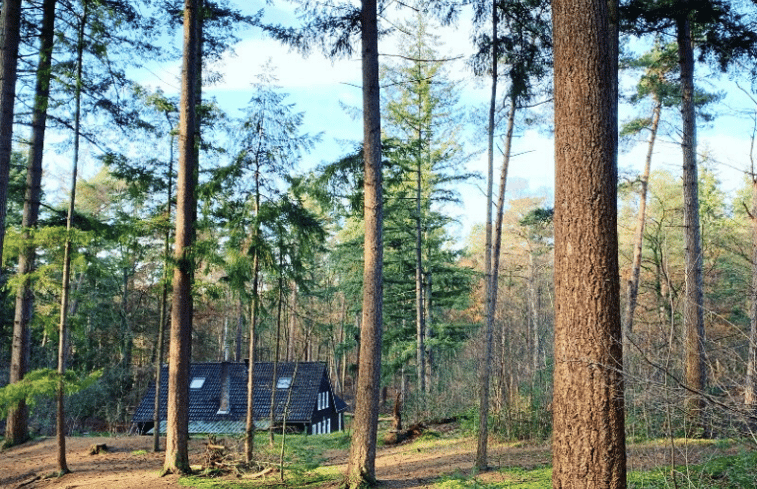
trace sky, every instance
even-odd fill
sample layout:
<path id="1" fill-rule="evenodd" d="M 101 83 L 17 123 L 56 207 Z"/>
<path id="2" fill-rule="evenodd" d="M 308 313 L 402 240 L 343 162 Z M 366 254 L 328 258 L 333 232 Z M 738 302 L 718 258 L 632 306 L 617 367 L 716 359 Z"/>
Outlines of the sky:
<path id="1" fill-rule="evenodd" d="M 343 106 L 357 108 L 361 107 L 360 58 L 330 60 L 315 51 L 307 59 L 253 30 L 241 33 L 242 41 L 213 68 L 224 74 L 222 83 L 206 87 L 204 96 L 212 96 L 233 116 L 249 101 L 251 86 L 264 63 L 271 60 L 282 91 L 289 94 L 288 101 L 305 114 L 304 131 L 312 134 L 323 133 L 322 140 L 311 154 L 305 157 L 299 169 L 304 171 L 335 160 L 353 150 L 362 140 L 362 121 L 353 119 Z M 714 78 L 709 75 L 703 78 L 713 89 L 726 92 L 724 102 L 718 107 L 715 122 L 698 128 L 699 153 L 707 152 L 714 161 L 711 165 L 720 178 L 727 193 L 733 193 L 743 183 L 743 171 L 748 164 L 753 121 L 745 112 L 754 112 L 757 106 L 726 77 Z M 551 204 L 554 185 L 554 161 L 552 136 L 544 130 L 529 129 L 517 132 L 508 177 L 508 198 L 543 194 Z M 449 68 L 450 76 L 460 83 L 463 104 L 469 109 L 477 111 L 484 122 L 490 93 L 490 80 L 475 80 L 463 59 L 452 62 Z M 462 223 L 450 232 L 460 242 L 464 242 L 473 225 L 483 222 L 485 211 L 484 182 L 480 182 L 462 187 L 463 206 L 451 211 Z M 462 20 L 458 27 L 440 28 L 436 31 L 444 41 L 441 52 L 451 58 L 470 56 L 471 50 L 469 22 Z M 674 135 L 662 133 L 658 141 L 653 159 L 653 169 L 664 169 L 680 176 L 682 156 Z M 142 73 L 140 82 L 154 88 L 160 87 L 168 94 L 179 92 L 179 63 L 151 66 Z M 477 155 L 469 162 L 468 171 L 486 172 L 486 126 L 477 127 L 472 125 L 466 130 L 472 141 L 466 141 L 467 150 Z M 642 170 L 647 145 L 640 143 L 632 146 L 622 145 L 618 163 L 621 176 L 636 175 Z M 266 19 L 292 23 L 291 5 L 281 1 L 277 6 L 266 7 Z M 387 38 L 380 41 L 379 50 L 385 63 L 396 50 L 394 40 Z M 621 123 L 641 111 L 621 104 L 620 115 Z M 247 1 L 231 1 L 246 13 L 252 13 Z M 498 180 L 501 158 L 498 153 L 495 157 L 495 175 Z M 627 79 L 622 84 L 628 89 L 634 82 Z"/>

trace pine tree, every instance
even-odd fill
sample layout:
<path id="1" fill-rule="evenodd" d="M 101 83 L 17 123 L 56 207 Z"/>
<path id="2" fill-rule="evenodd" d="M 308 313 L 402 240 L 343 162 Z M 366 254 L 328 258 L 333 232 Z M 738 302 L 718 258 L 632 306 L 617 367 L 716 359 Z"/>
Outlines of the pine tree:
<path id="1" fill-rule="evenodd" d="M 626 486 L 625 443 L 618 265 L 617 217 L 617 32 L 611 20 L 615 14 L 612 2 L 587 0 L 582 2 L 556 1 L 552 3 L 554 28 L 556 188 L 555 193 L 555 353 L 553 416 L 553 487 L 596 487 L 621 488 Z"/>

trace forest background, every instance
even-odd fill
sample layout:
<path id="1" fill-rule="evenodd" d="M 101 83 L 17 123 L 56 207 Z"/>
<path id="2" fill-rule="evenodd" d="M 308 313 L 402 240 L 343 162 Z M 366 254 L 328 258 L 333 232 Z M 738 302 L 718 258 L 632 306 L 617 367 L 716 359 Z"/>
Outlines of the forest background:
<path id="1" fill-rule="evenodd" d="M 319 360 L 328 364 L 338 392 L 350 398 L 357 360 L 361 250 L 359 124 L 353 119 L 359 101 L 358 62 L 325 60 L 314 51 L 307 62 L 243 25 L 269 21 L 248 10 L 219 17 L 207 66 L 198 217 L 197 266 L 192 361 L 243 360 L 247 339 L 251 288 L 250 249 L 257 247 L 263 262 L 259 279 L 258 360 Z M 166 233 L 171 219 L 166 214 L 175 144 L 177 57 L 172 10 L 131 9 L 131 5 L 107 2 L 59 2 L 61 20 L 53 58 L 55 64 L 41 226 L 36 234 L 37 268 L 32 277 L 36 308 L 31 325 L 31 370 L 56 366 L 61 270 L 63 269 L 62 223 L 68 197 L 58 186 L 70 177 L 67 160 L 74 155 L 72 89 L 76 87 L 76 32 L 86 33 L 79 82 L 85 89 L 82 125 L 82 179 L 77 184 L 77 230 L 69 310 L 70 337 L 67 365 L 79 376 L 102 370 L 101 379 L 68 399 L 69 431 L 86 430 L 94 419 L 123 427 L 154 374 L 163 301 Z M 442 31 L 427 18 L 403 14 L 409 36 L 384 39 L 386 194 L 384 385 L 401 394 L 410 419 L 471 413 L 477 409 L 469 387 L 476 384 L 481 359 L 483 228 L 476 225 L 486 207 L 475 173 L 483 171 L 486 83 L 471 74 L 469 55 L 474 49 L 465 19 L 447 31 L 454 47 L 471 44 L 471 49 L 449 53 L 431 34 Z M 553 178 L 549 76 L 534 80 L 533 106 L 520 110 L 505 211 L 492 383 L 494 429 L 505 436 L 539 438 L 549 435 L 553 328 L 551 192 Z M 752 270 L 750 213 L 754 102 L 749 78 L 734 66 L 726 73 L 701 62 L 696 74 L 699 88 L 723 97 L 705 97 L 702 111 L 700 192 L 706 314 L 707 394 L 712 400 L 711 432 L 744 431 L 743 400 L 748 352 Z M 680 324 L 683 285 L 682 196 L 679 171 L 679 116 L 675 106 L 667 106 L 660 141 L 654 146 L 654 169 L 650 181 L 638 308 L 635 317 L 638 348 L 627 363 L 628 435 L 653 438 L 682 429 L 686 421 L 679 401 L 686 389 L 675 381 L 683 370 L 683 337 Z M 13 279 L 23 242 L 20 224 L 33 67 L 20 71 L 14 166 L 3 261 L 6 281 L 1 338 L 11 338 L 13 304 L 21 279 Z M 630 269 L 648 124 L 630 125 L 621 161 L 619 212 L 621 276 Z M 625 97 L 621 117 L 652 113 L 649 99 L 632 96 L 642 75 L 650 73 L 640 54 L 666 50 L 663 40 L 628 39 L 621 91 Z M 33 430 L 44 433 L 52 431 L 52 403 L 40 398 L 33 409 Z M 22 60 L 34 60 L 37 10 L 30 8 Z M 426 137 L 415 137 L 411 106 L 425 117 Z M 2 341 L 0 368 L 11 364 L 11 341 Z M 419 261 L 425 301 L 417 308 L 417 279 Z M 262 227 L 261 242 L 251 243 L 253 222 Z M 412 167 L 416 155 L 429 156 L 419 172 Z M 264 64 L 269 54 L 279 71 Z M 414 187 L 414 176 L 424 175 L 420 186 Z M 285 12 L 270 21 L 289 20 Z M 426 323 L 418 328 L 419 308 Z M 664 75 L 674 81 L 674 68 Z"/>

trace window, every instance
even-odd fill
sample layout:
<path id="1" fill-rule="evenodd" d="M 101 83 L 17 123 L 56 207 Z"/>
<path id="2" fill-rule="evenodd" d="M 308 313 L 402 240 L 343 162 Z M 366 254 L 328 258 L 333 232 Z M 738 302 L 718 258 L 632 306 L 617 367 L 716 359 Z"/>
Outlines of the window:
<path id="1" fill-rule="evenodd" d="M 277 382 L 277 388 L 280 389 L 286 389 L 290 387 L 291 386 L 292 378 L 290 377 L 279 377 L 279 378 Z"/>
<path id="2" fill-rule="evenodd" d="M 205 377 L 194 377 L 191 382 L 190 385 L 190 389 L 199 389 L 203 386 L 205 381 Z"/>

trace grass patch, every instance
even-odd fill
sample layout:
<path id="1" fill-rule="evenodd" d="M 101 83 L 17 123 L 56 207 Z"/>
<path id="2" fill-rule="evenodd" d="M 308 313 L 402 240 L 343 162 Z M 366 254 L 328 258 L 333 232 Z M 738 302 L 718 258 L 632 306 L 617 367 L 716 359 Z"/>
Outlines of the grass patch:
<path id="1" fill-rule="evenodd" d="M 736 455 L 717 457 L 702 464 L 676 467 L 675 476 L 679 486 L 695 489 L 710 489 L 714 488 L 733 489 L 752 489 L 757 487 L 757 474 L 754 467 L 757 463 L 757 452 L 751 451 L 743 451 Z M 653 471 L 643 472 L 636 472 L 629 474 L 629 487 L 651 489 L 666 489 L 674 486 L 669 468 L 664 469 L 660 468 Z"/>
<path id="2" fill-rule="evenodd" d="M 301 434 L 287 434 L 284 455 L 284 477 L 282 482 L 278 470 L 261 478 L 247 479 L 243 476 L 237 479 L 221 478 L 217 472 L 212 472 L 179 478 L 182 486 L 204 489 L 236 489 L 256 487 L 273 488 L 300 488 L 317 487 L 342 478 L 343 474 L 334 467 L 322 466 L 327 459 L 328 451 L 348 449 L 350 440 L 349 435 L 343 431 L 331 434 L 314 436 Z M 256 436 L 255 459 L 265 463 L 264 467 L 278 467 L 281 450 L 281 434 L 274 435 L 274 446 L 269 445 L 267 435 Z"/>
<path id="3" fill-rule="evenodd" d="M 146 450 L 142 449 L 140 450 L 135 450 L 131 452 L 131 455 L 136 456 L 146 455 L 148 453 Z"/>

